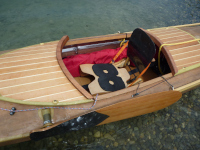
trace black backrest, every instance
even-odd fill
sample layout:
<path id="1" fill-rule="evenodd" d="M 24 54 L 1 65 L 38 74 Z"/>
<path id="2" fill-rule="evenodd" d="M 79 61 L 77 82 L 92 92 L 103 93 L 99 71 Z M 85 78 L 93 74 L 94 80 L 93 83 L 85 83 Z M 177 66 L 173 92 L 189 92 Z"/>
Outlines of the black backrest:
<path id="1" fill-rule="evenodd" d="M 130 59 L 136 66 L 138 69 L 140 73 L 145 69 L 152 60 L 156 52 L 156 48 L 155 45 L 149 36 L 141 29 L 138 28 L 134 30 L 130 38 L 128 46 L 127 55 Z"/>

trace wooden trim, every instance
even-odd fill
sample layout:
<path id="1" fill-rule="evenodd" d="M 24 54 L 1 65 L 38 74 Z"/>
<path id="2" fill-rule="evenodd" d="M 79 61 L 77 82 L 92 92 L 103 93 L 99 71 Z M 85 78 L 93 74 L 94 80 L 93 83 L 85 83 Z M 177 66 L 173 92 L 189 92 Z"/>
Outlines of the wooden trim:
<path id="1" fill-rule="evenodd" d="M 62 106 L 71 105 L 80 104 L 92 102 L 95 100 L 91 99 L 86 99 L 74 101 L 68 102 L 61 102 L 53 103 L 53 101 L 51 102 L 44 102 L 30 101 L 26 101 L 18 100 L 7 97 L 1 96 L 0 94 L 0 100 L 8 102 L 20 104 L 26 105 L 30 105 L 45 106 Z"/>
<path id="2" fill-rule="evenodd" d="M 196 68 L 200 67 L 200 63 L 196 63 L 198 64 L 195 64 L 191 66 L 178 70 L 178 72 L 174 75 L 179 75 L 180 74 L 191 70 Z"/>
<path id="3" fill-rule="evenodd" d="M 68 42 L 63 45 L 67 46 L 70 45 L 74 45 L 86 43 L 90 43 L 102 41 L 113 40 L 118 39 L 122 39 L 126 38 L 127 34 L 126 36 L 126 33 L 123 33 L 119 34 L 113 34 L 105 35 L 90 37 L 82 38 L 72 39 L 68 41 Z"/>
<path id="4" fill-rule="evenodd" d="M 89 99 L 91 99 L 94 97 L 84 89 L 74 78 L 70 73 L 66 67 L 62 59 L 62 50 L 66 43 L 68 42 L 69 38 L 67 35 L 65 36 L 63 36 L 59 42 L 56 49 L 56 57 L 59 65 L 61 69 L 70 82 L 85 96 Z"/>
<path id="5" fill-rule="evenodd" d="M 187 91 L 200 86 L 200 79 L 198 80 L 197 80 L 193 82 L 180 87 L 175 89 L 175 91 L 178 91 L 183 93 Z"/>
<path id="6" fill-rule="evenodd" d="M 174 75 L 178 72 L 178 68 L 177 68 L 174 60 L 171 54 L 166 46 L 163 46 L 162 49 L 162 51 L 168 63 L 172 73 L 172 75 Z M 160 39 L 159 41 L 159 38 L 152 33 L 143 29 L 150 37 L 157 46 L 159 47 L 164 44 Z"/>
<path id="7" fill-rule="evenodd" d="M 148 31 L 154 30 L 157 29 L 161 29 L 173 27 L 179 28 L 182 27 L 195 26 L 196 26 L 200 25 L 200 23 L 194 23 L 192 24 L 179 25 L 175 26 L 162 27 L 158 28 L 148 29 Z"/>

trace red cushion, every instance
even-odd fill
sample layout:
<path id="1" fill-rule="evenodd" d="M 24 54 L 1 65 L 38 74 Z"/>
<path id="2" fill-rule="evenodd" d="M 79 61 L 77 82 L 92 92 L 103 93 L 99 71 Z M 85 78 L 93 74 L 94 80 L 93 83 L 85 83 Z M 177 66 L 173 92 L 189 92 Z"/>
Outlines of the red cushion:
<path id="1" fill-rule="evenodd" d="M 69 71 L 73 77 L 77 77 L 80 76 L 80 67 L 78 67 L 82 64 L 96 64 L 105 63 L 109 63 L 121 48 L 120 46 L 119 48 L 115 49 L 107 49 L 100 51 L 90 53 L 86 54 L 82 54 L 71 56 L 68 57 L 63 59 L 63 61 Z M 116 60 L 116 62 L 122 59 L 127 57 L 127 47 Z"/>

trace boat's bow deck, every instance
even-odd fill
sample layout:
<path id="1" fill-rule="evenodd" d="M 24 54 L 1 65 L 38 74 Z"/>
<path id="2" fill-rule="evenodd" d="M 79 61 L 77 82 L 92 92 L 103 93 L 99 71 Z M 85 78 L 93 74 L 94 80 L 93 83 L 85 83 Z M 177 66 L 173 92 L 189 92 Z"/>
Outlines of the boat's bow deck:
<path id="1" fill-rule="evenodd" d="M 25 102 L 49 102 L 50 105 L 55 99 L 59 102 L 73 103 L 74 102 L 78 103 L 85 99 L 86 99 L 71 83 L 66 77 L 61 70 L 56 58 L 56 47 L 59 42 L 51 42 L 49 43 L 41 44 L 28 47 L 13 51 L 9 53 L 0 56 L 0 94 L 4 97 L 6 97 Z"/>

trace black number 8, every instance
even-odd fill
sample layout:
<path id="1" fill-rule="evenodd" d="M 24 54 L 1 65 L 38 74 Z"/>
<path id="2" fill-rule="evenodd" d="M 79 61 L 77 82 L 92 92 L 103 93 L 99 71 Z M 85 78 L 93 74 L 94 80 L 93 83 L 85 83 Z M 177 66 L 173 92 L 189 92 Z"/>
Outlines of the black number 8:
<path id="1" fill-rule="evenodd" d="M 106 91 L 115 91 L 125 88 L 125 84 L 122 79 L 122 78 L 117 76 L 118 74 L 118 70 L 111 64 L 96 64 L 92 66 L 92 68 L 94 72 L 98 77 L 99 75 L 98 81 L 101 88 Z"/>

